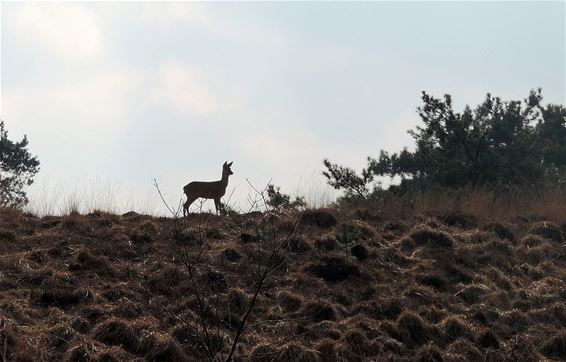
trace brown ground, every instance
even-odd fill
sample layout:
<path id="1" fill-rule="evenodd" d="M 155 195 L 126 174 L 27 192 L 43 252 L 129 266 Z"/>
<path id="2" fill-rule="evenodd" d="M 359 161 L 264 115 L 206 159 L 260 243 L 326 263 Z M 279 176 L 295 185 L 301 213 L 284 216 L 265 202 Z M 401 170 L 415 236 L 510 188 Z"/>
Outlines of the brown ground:
<path id="1" fill-rule="evenodd" d="M 286 263 L 273 274 L 263 289 L 235 354 L 245 359 L 298 361 L 385 360 L 461 361 L 466 360 L 566 360 L 566 247 L 563 234 L 565 225 L 524 217 L 498 222 L 457 213 L 420 216 L 390 221 L 371 210 L 361 208 L 311 212 L 305 217 Z M 197 267 L 197 282 L 212 305 L 205 322 L 221 338 L 224 354 L 229 348 L 234 331 L 253 292 L 255 256 L 265 254 L 255 240 L 252 220 L 262 215 L 219 217 L 206 214 L 199 220 L 196 215 L 178 240 L 172 238 L 172 220 L 129 213 L 121 216 L 102 213 L 38 218 L 33 215 L 4 211 L 0 215 L 0 358 L 6 360 L 93 360 L 97 361 L 146 360 L 205 360 L 207 355 L 192 332 L 199 332 L 199 311 L 186 268 L 179 262 L 178 245 L 183 244 L 191 253 L 198 249 L 194 242 L 197 223 L 204 228 L 205 248 L 202 262 Z M 274 220 L 275 230 L 282 234 L 289 230 L 296 214 L 279 214 Z M 242 224 L 253 231 L 243 233 Z"/>

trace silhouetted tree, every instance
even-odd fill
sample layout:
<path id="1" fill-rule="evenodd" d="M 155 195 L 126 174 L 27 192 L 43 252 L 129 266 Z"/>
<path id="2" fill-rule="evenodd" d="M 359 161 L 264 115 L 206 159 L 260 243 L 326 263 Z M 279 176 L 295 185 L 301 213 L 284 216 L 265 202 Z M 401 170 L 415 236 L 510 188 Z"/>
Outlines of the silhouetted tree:
<path id="1" fill-rule="evenodd" d="M 368 158 L 368 165 L 359 176 L 353 170 L 324 161 L 328 171 L 324 173 L 332 187 L 345 190 L 346 194 L 364 196 L 367 192 L 367 185 L 377 176 L 401 177 L 401 188 L 422 189 L 430 186 L 459 187 L 464 186 L 533 184 L 548 179 L 564 182 L 566 174 L 566 108 L 560 105 L 542 105 L 541 89 L 531 92 L 526 100 L 520 101 L 504 101 L 487 93 L 485 101 L 473 110 L 467 105 L 461 114 L 454 111 L 450 94 L 439 99 L 422 92 L 423 106 L 416 108 L 423 124 L 408 132 L 415 139 L 416 147 L 414 151 L 405 150 L 391 154 L 382 150 L 378 158 Z"/>
<path id="2" fill-rule="evenodd" d="M 32 184 L 34 175 L 39 171 L 39 162 L 36 157 L 32 156 L 27 149 L 28 141 L 26 135 L 20 142 L 13 142 L 8 139 L 8 133 L 5 129 L 4 122 L 0 120 L 0 207 L 20 207 L 24 205 L 28 202 L 24 187 Z"/>

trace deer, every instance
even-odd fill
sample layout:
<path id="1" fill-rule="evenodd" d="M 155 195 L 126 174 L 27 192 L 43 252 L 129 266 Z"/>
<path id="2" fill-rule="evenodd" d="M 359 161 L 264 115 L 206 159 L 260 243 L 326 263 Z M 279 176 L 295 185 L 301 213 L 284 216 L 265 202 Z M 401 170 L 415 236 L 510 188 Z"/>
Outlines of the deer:
<path id="1" fill-rule="evenodd" d="M 222 178 L 218 181 L 205 182 L 201 181 L 194 181 L 189 183 L 183 187 L 183 191 L 187 198 L 186 202 L 183 205 L 183 216 L 189 215 L 189 207 L 197 198 L 213 199 L 217 215 L 221 210 L 221 197 L 225 195 L 229 177 L 229 176 L 234 174 L 231 169 L 233 162 L 228 163 L 225 161 L 222 167 Z"/>

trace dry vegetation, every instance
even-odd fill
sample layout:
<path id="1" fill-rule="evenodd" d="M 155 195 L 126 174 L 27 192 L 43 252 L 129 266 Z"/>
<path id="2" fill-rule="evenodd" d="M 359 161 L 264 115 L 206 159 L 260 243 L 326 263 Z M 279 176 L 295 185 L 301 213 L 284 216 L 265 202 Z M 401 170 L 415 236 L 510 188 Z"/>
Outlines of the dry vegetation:
<path id="1" fill-rule="evenodd" d="M 477 200 L 444 203 L 440 199 L 434 212 L 421 200 L 414 204 L 378 203 L 305 212 L 288 257 L 264 285 L 234 356 L 242 360 L 313 361 L 399 360 L 446 361 L 478 360 L 507 361 L 565 360 L 566 352 L 566 248 L 562 215 L 541 207 L 515 209 L 515 215 L 501 205 L 499 214 Z M 128 213 L 121 216 L 99 212 L 42 218 L 13 211 L 0 212 L 0 355 L 3 360 L 121 361 L 126 360 L 175 361 L 206 359 L 206 352 L 196 338 L 200 315 L 187 271 L 178 256 L 180 243 L 189 251 L 196 247 L 193 235 L 199 218 L 193 217 L 181 238 L 173 239 L 174 220 Z M 254 234 L 242 233 L 241 226 L 262 215 L 253 213 L 245 215 L 219 216 L 204 214 L 204 254 L 196 275 L 198 282 L 214 299 L 220 313 L 205 314 L 206 324 L 215 329 L 215 343 L 225 351 L 231 347 L 225 342 L 232 336 L 254 291 L 253 261 L 262 251 Z M 298 214 L 285 211 L 272 218 L 278 232 L 288 230 Z"/>

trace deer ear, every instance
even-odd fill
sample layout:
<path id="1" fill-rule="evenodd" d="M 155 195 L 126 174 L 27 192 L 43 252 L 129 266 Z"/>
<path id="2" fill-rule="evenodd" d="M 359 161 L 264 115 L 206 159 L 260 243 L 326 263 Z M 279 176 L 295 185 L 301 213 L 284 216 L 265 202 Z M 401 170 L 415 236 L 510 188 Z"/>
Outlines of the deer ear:
<path id="1" fill-rule="evenodd" d="M 234 161 L 231 162 L 226 166 L 231 167 L 233 163 L 233 162 Z"/>
<path id="2" fill-rule="evenodd" d="M 227 166 L 227 161 L 225 161 L 223 165 L 224 167 Z"/>

